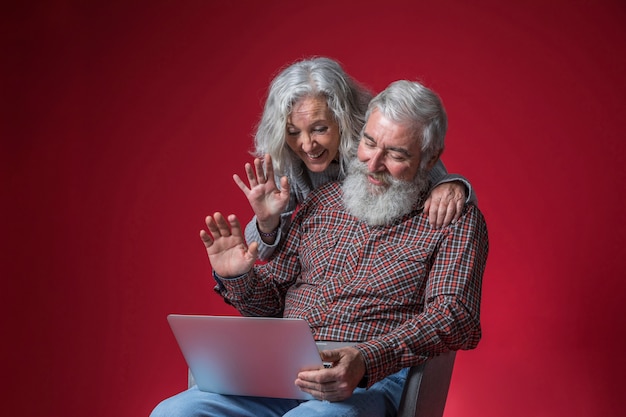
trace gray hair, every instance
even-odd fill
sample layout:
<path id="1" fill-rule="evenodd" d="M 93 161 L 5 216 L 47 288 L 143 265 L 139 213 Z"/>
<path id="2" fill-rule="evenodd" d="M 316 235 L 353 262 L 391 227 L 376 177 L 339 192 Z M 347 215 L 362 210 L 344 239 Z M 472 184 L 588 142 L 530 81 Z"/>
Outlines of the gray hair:
<path id="1" fill-rule="evenodd" d="M 321 97 L 325 98 L 329 108 L 339 127 L 340 132 L 339 159 L 341 173 L 345 174 L 349 161 L 354 157 L 356 149 L 365 120 L 365 113 L 372 94 L 348 75 L 337 61 L 323 57 L 316 57 L 295 62 L 282 70 L 271 82 L 263 113 L 255 135 L 255 146 L 254 155 L 258 157 L 268 154 L 272 157 L 275 170 L 279 175 L 294 175 L 298 158 L 286 144 L 286 123 L 294 104 L 302 98 L 313 97 Z"/>
<path id="2" fill-rule="evenodd" d="M 447 129 L 447 114 L 439 96 L 433 91 L 419 83 L 405 80 L 400 80 L 392 83 L 384 90 L 371 100 L 366 115 L 366 121 L 374 109 L 378 109 L 383 116 L 397 123 L 408 124 L 413 131 L 417 139 L 421 140 L 422 157 L 420 167 L 423 170 L 433 158 L 438 157 L 444 148 L 444 140 Z"/>

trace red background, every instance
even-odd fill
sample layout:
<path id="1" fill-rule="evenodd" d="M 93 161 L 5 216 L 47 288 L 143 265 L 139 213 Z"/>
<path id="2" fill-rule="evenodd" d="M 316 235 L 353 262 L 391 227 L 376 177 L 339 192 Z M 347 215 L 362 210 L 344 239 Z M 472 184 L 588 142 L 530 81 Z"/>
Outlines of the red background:
<path id="1" fill-rule="evenodd" d="M 484 281 L 483 315 L 484 337 L 477 350 L 459 353 L 445 416 L 578 416 L 623 415 L 624 336 L 625 238 L 624 212 L 626 84 L 626 6 L 622 0 L 525 1 L 523 6 L 501 1 L 394 1 L 346 4 L 340 1 L 204 1 L 101 2 L 94 6 L 72 1 L 22 2 L 3 6 L 1 110 L 2 264 L 2 414 L 9 416 L 145 416 L 159 400 L 186 388 L 186 367 L 165 319 L 168 313 L 233 314 L 213 293 L 208 261 L 198 235 L 205 215 L 217 210 L 250 217 L 250 208 L 231 178 L 250 158 L 251 137 L 270 79 L 282 65 L 313 54 L 338 58 L 349 72 L 376 91 L 398 78 L 420 79 L 441 94 L 450 116 L 450 129 L 443 159 L 450 171 L 463 173 L 474 185 L 489 226 L 491 249 Z"/>

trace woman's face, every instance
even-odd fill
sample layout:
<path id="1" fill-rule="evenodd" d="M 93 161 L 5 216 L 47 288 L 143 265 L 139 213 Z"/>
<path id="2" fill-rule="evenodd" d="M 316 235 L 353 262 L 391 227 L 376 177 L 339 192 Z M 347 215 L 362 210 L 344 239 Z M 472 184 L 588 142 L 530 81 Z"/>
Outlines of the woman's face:
<path id="1" fill-rule="evenodd" d="M 333 160 L 337 158 L 340 139 L 339 127 L 329 109 L 326 100 L 321 97 L 305 97 L 295 103 L 291 113 L 287 118 L 286 133 L 286 142 L 293 152 L 301 158 L 309 170 L 313 172 L 323 172 Z"/>

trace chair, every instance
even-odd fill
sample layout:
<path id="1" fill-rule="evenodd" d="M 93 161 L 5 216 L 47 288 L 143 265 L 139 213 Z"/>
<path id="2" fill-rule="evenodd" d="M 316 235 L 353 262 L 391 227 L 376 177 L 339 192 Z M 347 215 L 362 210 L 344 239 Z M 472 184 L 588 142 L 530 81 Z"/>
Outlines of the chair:
<path id="1" fill-rule="evenodd" d="M 404 388 L 398 412 L 397 417 L 440 417 L 443 415 L 452 374 L 456 353 L 455 351 L 450 351 L 432 358 L 420 365 L 410 368 Z"/>
<path id="2" fill-rule="evenodd" d="M 456 352 L 450 351 L 432 358 L 420 365 L 410 368 L 404 388 L 398 412 L 397 417 L 441 417 L 443 414 L 451 379 Z M 188 370 L 188 388 L 196 384 L 193 375 Z"/>

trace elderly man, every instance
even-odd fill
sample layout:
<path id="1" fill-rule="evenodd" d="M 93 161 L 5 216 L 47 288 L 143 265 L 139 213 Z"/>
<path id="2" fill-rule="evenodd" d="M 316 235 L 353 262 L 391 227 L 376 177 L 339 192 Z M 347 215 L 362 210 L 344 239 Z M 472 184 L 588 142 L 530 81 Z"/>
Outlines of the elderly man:
<path id="1" fill-rule="evenodd" d="M 208 232 L 201 231 L 217 283 L 216 290 L 244 315 L 302 318 L 308 321 L 316 340 L 351 341 L 353 346 L 322 352 L 322 360 L 333 363 L 332 368 L 301 372 L 294 377 L 296 385 L 317 399 L 308 401 L 229 396 L 203 392 L 193 388 L 164 401 L 154 411 L 152 416 L 374 416 L 395 415 L 408 369 L 444 351 L 475 348 L 480 339 L 480 300 L 482 277 L 488 253 L 488 239 L 485 221 L 475 204 L 467 204 L 458 222 L 441 229 L 432 228 L 422 210 L 428 187 L 428 173 L 443 151 L 447 119 L 442 103 L 434 92 L 415 82 L 396 81 L 371 101 L 357 154 L 343 183 L 330 183 L 313 192 L 297 213 L 287 239 L 267 264 L 256 266 L 257 244 L 246 246 L 239 221 L 233 214 L 226 218 L 219 213 L 206 218 Z"/>

